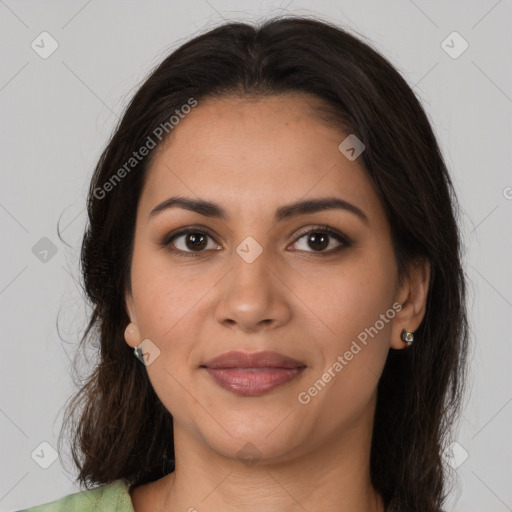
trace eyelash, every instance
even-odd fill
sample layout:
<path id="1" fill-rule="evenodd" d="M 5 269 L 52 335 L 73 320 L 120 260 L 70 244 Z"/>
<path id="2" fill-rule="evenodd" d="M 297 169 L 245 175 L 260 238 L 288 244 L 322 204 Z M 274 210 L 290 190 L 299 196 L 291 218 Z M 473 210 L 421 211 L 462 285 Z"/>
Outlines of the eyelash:
<path id="1" fill-rule="evenodd" d="M 328 235 L 342 244 L 342 245 L 328 251 L 303 251 L 299 250 L 298 252 L 305 252 L 310 253 L 316 256 L 326 256 L 331 255 L 351 246 L 352 242 L 349 237 L 338 231 L 328 226 L 320 226 L 301 233 L 300 233 L 293 243 L 294 244 L 306 236 L 313 234 L 323 234 Z M 196 229 L 192 227 L 189 227 L 167 235 L 161 243 L 161 245 L 171 252 L 180 256 L 189 257 L 200 257 L 207 251 L 184 251 L 180 249 L 171 248 L 171 243 L 176 239 L 183 235 L 186 235 L 191 233 L 205 235 L 213 239 L 214 239 L 213 235 L 203 229 Z"/>

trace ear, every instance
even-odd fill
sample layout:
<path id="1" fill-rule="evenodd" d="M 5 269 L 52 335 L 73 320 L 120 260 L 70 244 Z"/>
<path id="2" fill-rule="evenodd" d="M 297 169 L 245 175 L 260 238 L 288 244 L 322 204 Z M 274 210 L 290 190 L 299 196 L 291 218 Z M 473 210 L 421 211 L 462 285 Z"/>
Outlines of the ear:
<path id="1" fill-rule="evenodd" d="M 127 290 L 125 293 L 125 303 L 126 311 L 130 319 L 130 321 L 136 323 L 137 321 L 136 312 L 134 302 L 131 291 Z"/>
<path id="2" fill-rule="evenodd" d="M 134 303 L 132 296 L 130 292 L 126 292 L 125 297 L 125 302 L 127 313 L 130 319 L 130 322 L 127 326 L 124 333 L 124 338 L 128 345 L 134 348 L 138 346 L 141 340 L 139 326 L 138 328 L 137 320 Z"/>
<path id="3" fill-rule="evenodd" d="M 402 330 L 413 332 L 419 327 L 425 315 L 430 279 L 430 262 L 424 258 L 414 261 L 409 264 L 407 277 L 397 293 L 396 300 L 402 307 L 395 316 L 392 327 L 390 345 L 394 349 L 402 349 L 408 346 L 401 338 Z"/>

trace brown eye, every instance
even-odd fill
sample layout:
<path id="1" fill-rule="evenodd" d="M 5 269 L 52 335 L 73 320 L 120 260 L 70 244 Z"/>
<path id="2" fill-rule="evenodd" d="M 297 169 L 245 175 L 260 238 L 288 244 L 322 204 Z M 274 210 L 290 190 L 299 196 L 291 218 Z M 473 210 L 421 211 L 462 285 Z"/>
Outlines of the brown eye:
<path id="1" fill-rule="evenodd" d="M 212 237 L 208 233 L 198 230 L 189 230 L 187 231 L 181 231 L 170 236 L 167 237 L 161 244 L 167 247 L 173 252 L 177 253 L 181 253 L 184 255 L 193 255 L 194 252 L 199 254 L 205 252 L 205 249 L 217 249 L 219 246 L 215 243 L 208 245 L 209 239 L 214 242 Z"/>
<path id="2" fill-rule="evenodd" d="M 185 246 L 189 249 L 194 251 L 204 249 L 207 245 L 207 236 L 203 234 L 199 233 L 192 233 L 185 235 Z"/>
<path id="3" fill-rule="evenodd" d="M 319 228 L 312 229 L 302 234 L 293 244 L 295 250 L 321 255 L 328 255 L 339 251 L 352 245 L 351 240 L 345 235 L 327 226 Z M 202 230 L 188 228 L 188 230 L 182 230 L 178 232 L 170 234 L 160 243 L 170 251 L 181 256 L 201 256 L 209 250 L 218 250 L 222 248 L 215 241 L 212 235 Z M 304 238 L 305 242 L 301 242 Z"/>
<path id="4" fill-rule="evenodd" d="M 311 230 L 301 235 L 294 244 L 294 246 L 299 245 L 296 249 L 297 250 L 315 253 L 326 254 L 335 252 L 351 245 L 351 242 L 348 237 L 339 232 L 328 227 L 323 227 Z M 303 239 L 306 239 L 301 248 L 300 246 L 299 242 Z M 339 243 L 333 245 L 332 239 Z M 330 250 L 326 250 L 329 246 Z"/>
<path id="5" fill-rule="evenodd" d="M 308 239 L 308 245 L 315 250 L 319 250 L 321 251 L 325 249 L 329 244 L 329 240 L 330 236 L 322 233 L 315 232 L 307 235 Z"/>

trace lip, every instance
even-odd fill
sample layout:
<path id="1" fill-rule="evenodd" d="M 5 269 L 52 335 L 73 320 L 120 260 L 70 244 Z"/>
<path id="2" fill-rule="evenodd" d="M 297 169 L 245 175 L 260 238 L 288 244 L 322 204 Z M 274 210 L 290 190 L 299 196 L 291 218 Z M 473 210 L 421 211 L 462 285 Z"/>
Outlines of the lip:
<path id="1" fill-rule="evenodd" d="M 267 367 L 274 368 L 286 368 L 290 369 L 302 366 L 306 366 L 305 363 L 279 353 L 270 351 L 263 351 L 250 353 L 239 351 L 229 351 L 205 362 L 202 366 L 215 369 L 220 368 L 263 368 Z"/>
<path id="2" fill-rule="evenodd" d="M 220 355 L 206 362 L 201 366 L 214 380 L 219 386 L 234 393 L 244 396 L 257 396 L 270 391 L 296 378 L 306 367 L 305 363 L 275 352 L 266 351 L 253 353 L 246 353 L 238 351 L 232 351 Z"/>

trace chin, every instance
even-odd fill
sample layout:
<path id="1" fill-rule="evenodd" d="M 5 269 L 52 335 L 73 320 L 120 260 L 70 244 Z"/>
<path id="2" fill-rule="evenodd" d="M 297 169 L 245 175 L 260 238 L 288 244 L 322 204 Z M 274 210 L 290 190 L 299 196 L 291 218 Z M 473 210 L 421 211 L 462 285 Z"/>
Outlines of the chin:
<path id="1" fill-rule="evenodd" d="M 254 433 L 252 434 L 248 432 L 244 437 L 232 437 L 228 436 L 223 439 L 207 439 L 210 448 L 218 454 L 230 460 L 239 461 L 245 466 L 250 467 L 259 464 L 283 462 L 292 458 L 297 448 L 295 442 L 291 444 L 290 435 L 282 436 L 276 436 L 276 438 L 270 441 L 265 437 L 268 433 Z"/>
<path id="2" fill-rule="evenodd" d="M 289 459 L 308 438 L 304 431 L 308 429 L 301 418 L 301 433 L 298 428 L 298 419 L 289 414 L 290 408 L 281 407 L 275 407 L 275 414 L 271 414 L 268 409 L 257 411 L 231 411 L 226 414 L 220 414 L 222 427 L 215 422 L 208 421 L 208 423 L 203 425 L 195 424 L 197 428 L 207 445 L 218 454 L 232 460 L 237 459 L 249 465 L 259 462 L 283 461 Z"/>

